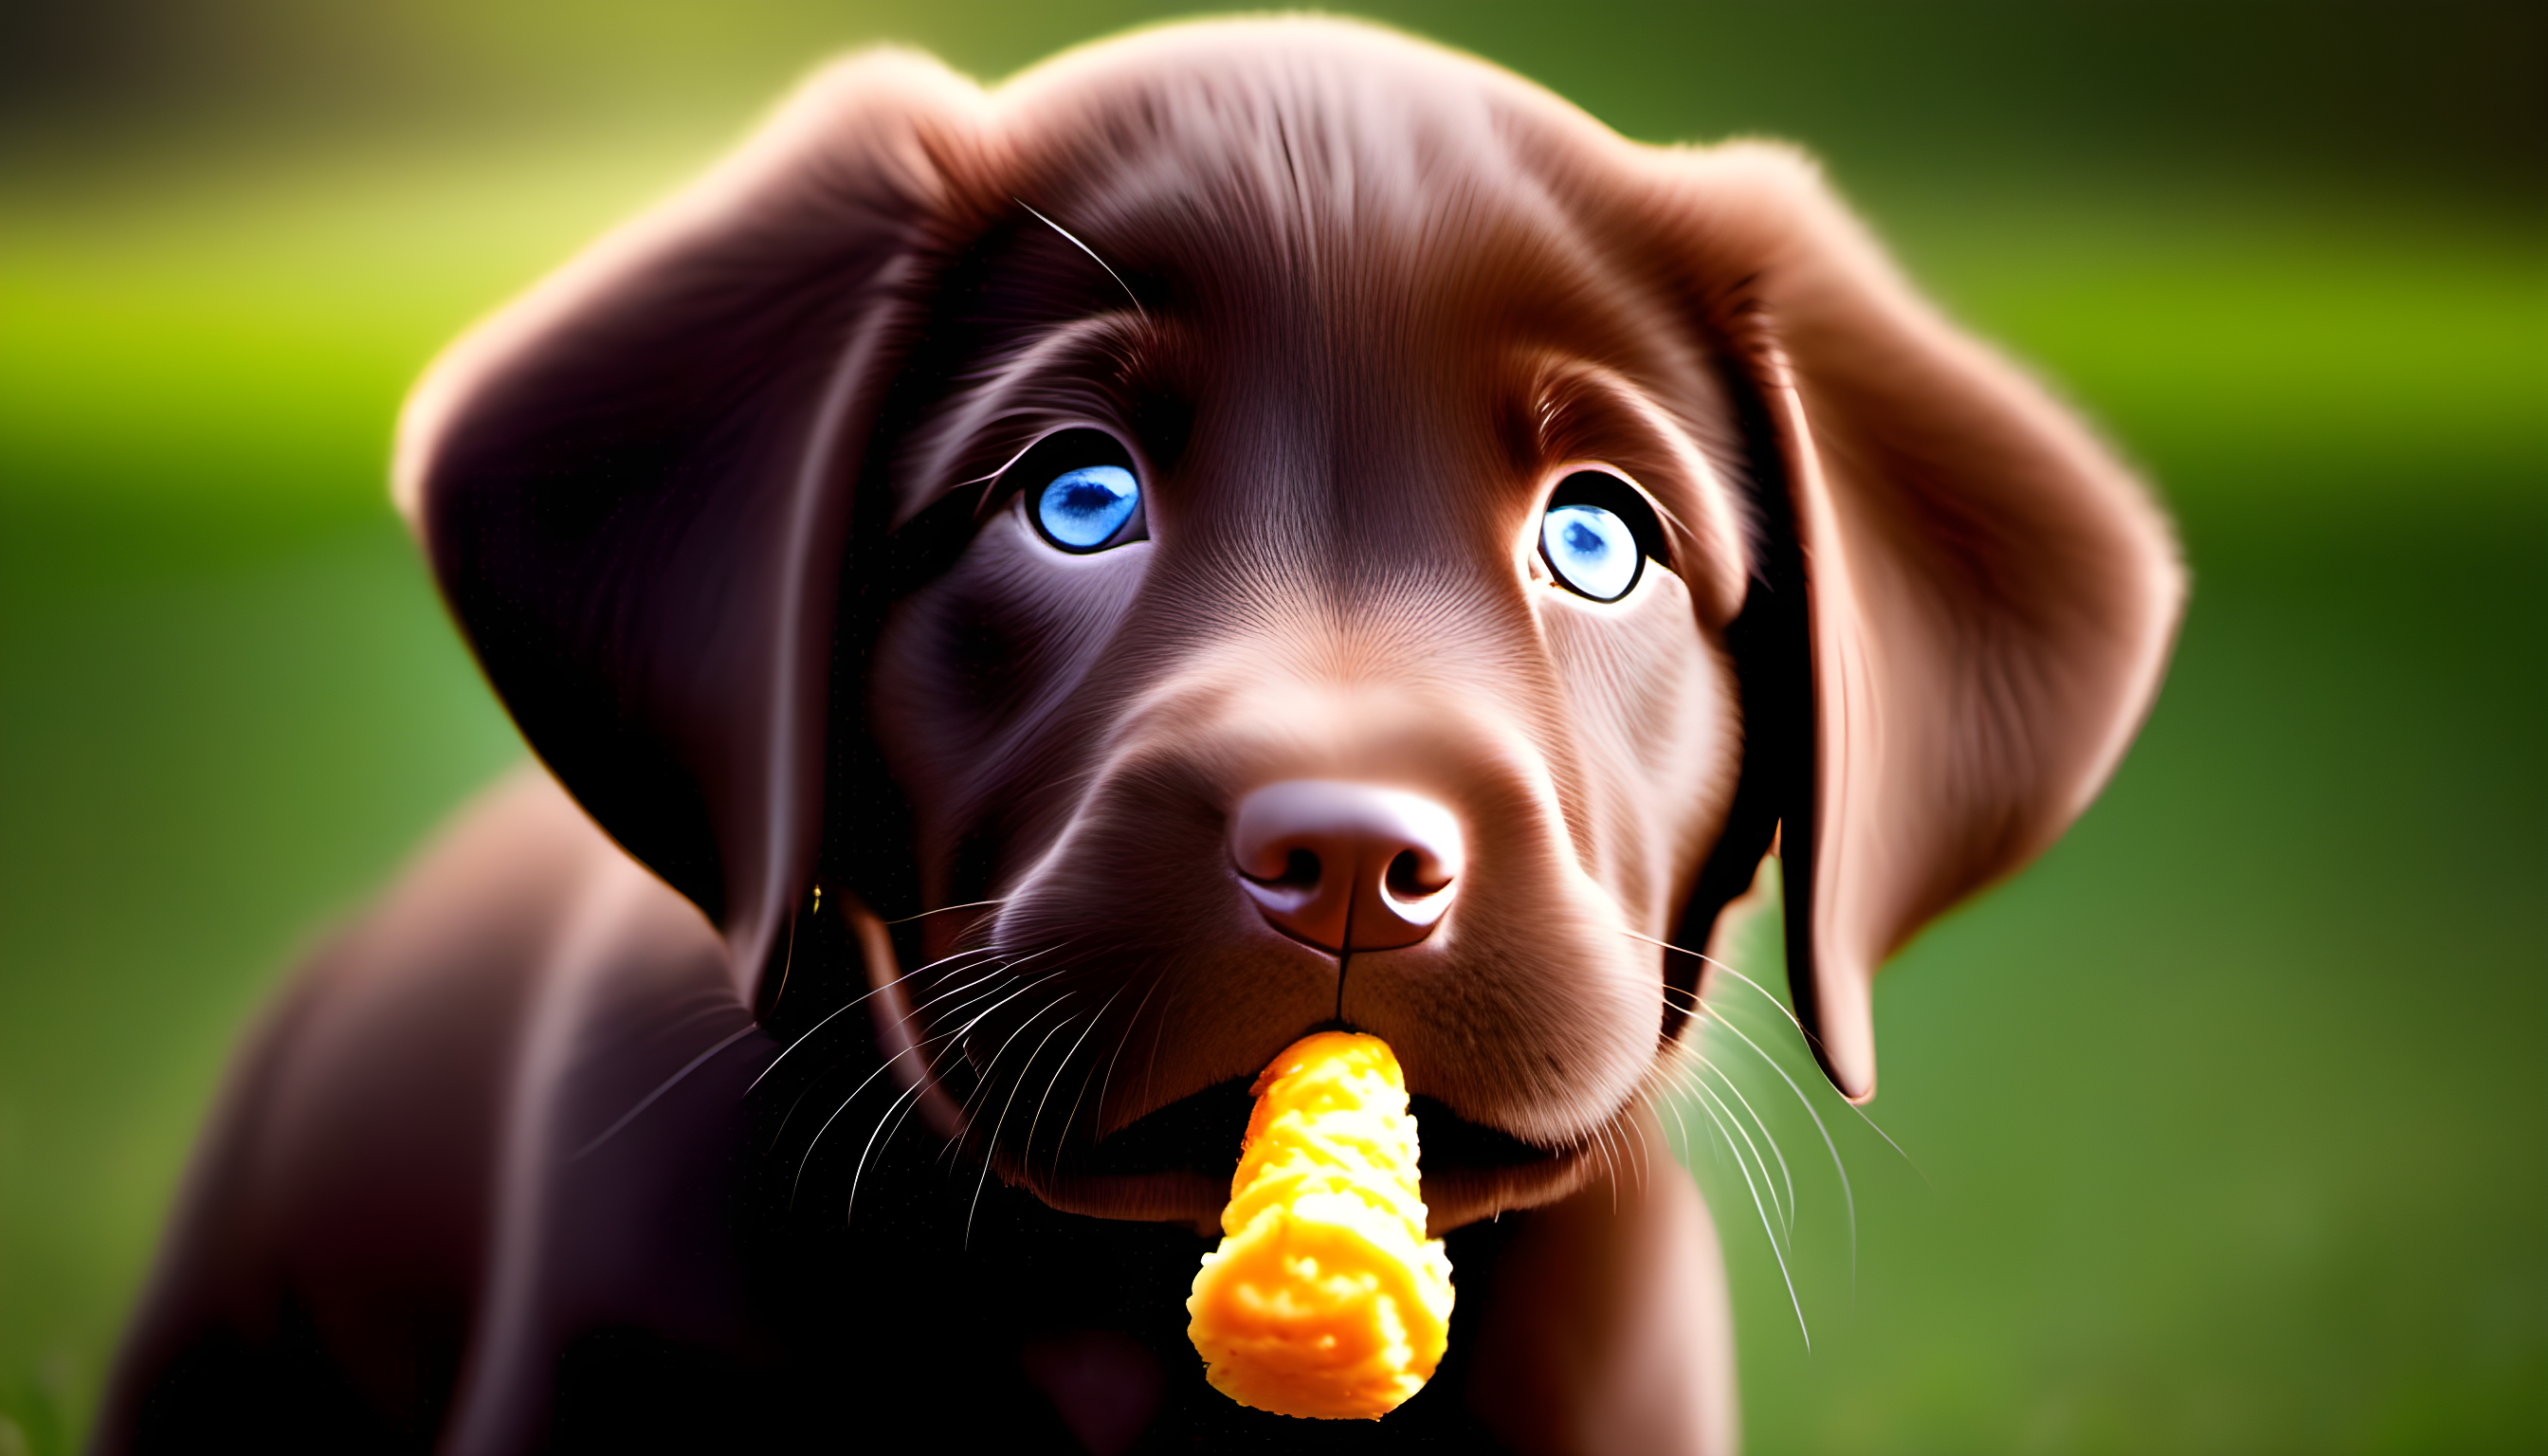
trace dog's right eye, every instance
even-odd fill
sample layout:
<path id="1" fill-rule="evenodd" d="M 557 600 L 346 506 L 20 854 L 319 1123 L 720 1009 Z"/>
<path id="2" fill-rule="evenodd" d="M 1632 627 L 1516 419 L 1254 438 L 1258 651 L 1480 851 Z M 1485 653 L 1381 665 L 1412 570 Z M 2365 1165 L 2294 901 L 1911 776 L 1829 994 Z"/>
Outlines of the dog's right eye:
<path id="1" fill-rule="evenodd" d="M 1119 441 L 1100 429 L 1063 430 L 1039 442 L 1012 466 L 1008 474 L 1019 481 L 1025 514 L 1047 544 L 1072 554 L 1086 554 L 1142 538 L 1141 491 L 1134 460 Z"/>

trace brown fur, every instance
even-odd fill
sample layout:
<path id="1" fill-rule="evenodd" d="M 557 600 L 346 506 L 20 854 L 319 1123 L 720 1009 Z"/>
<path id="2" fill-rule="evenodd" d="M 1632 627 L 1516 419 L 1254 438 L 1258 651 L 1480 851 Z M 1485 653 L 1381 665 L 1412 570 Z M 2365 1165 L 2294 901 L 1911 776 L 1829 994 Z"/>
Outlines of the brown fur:
<path id="1" fill-rule="evenodd" d="M 1428 1115 L 1425 1194 L 1438 1231 L 1536 1207 L 1462 1246 L 1463 1364 L 1384 1429 L 1538 1449 L 1727 1449 L 1735 1426 L 1723 1294 L 1705 1212 L 1683 1179 L 1646 1178 L 1618 1209 L 1578 1189 L 1659 1145 L 1646 1103 L 1687 1028 L 1694 949 L 1780 830 L 1794 997 L 1835 1084 L 1862 1101 L 1875 1089 L 1869 979 L 1921 924 L 2049 844 L 2103 782 L 2155 689 L 2182 587 L 2164 522 L 2130 477 L 2043 392 L 1920 304 L 1796 154 L 1771 145 L 1647 149 L 1494 68 L 1362 27 L 1283 20 L 1173 28 L 1071 53 L 987 94 L 922 58 L 872 53 L 819 75 L 739 155 L 473 331 L 419 385 L 402 432 L 397 491 L 496 689 L 605 842 L 542 779 L 505 789 L 306 977 L 245 1063 L 120 1378 L 110 1448 L 202 1418 L 186 1362 L 221 1340 L 266 1380 L 293 1339 L 365 1428 L 473 1453 L 570 1442 L 560 1354 L 595 1327 L 723 1351 L 781 1386 L 811 1378 L 783 1347 L 860 1309 L 792 1313 L 756 1225 L 749 1083 L 803 1029 L 806 1065 L 858 1067 L 958 1154 L 1057 1211 L 1210 1226 L 1235 1149 L 1166 1136 L 1305 1031 L 1336 1019 L 1389 1040 Z M 1422 943 L 1337 957 L 1275 932 L 1239 892 L 1223 846 L 1232 804 L 1254 786 L 1293 777 L 1380 781 L 1450 805 L 1471 847 L 1456 902 Z M 1041 434 L 1070 424 L 1113 430 L 1142 464 L 1148 540 L 1082 558 L 1050 551 L 988 481 Z M 1635 480 L 1667 519 L 1669 570 L 1607 606 L 1557 590 L 1533 548 L 1551 483 L 1589 462 Z M 1147 1440 L 1238 1418 L 1154 1341 L 1167 1391 Z M 1100 1375 L 1050 1399 L 1086 1441 L 1074 1408 L 1139 1387 Z M 842 1050 L 835 1012 L 864 985 L 875 1039 Z M 1006 1217 L 1066 1242 L 1082 1225 L 998 1202 Z M 889 1403 L 841 1407 L 844 1427 L 890 1425 Z"/>

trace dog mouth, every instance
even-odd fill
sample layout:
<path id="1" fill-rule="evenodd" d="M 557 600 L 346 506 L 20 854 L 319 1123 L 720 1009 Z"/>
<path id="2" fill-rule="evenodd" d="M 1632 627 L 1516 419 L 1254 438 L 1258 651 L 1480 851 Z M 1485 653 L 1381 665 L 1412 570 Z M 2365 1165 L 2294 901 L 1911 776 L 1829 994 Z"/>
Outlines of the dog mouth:
<path id="1" fill-rule="evenodd" d="M 1252 1107 L 1251 1078 L 1237 1077 L 1157 1108 L 1102 1138 L 1065 1149 L 1049 1160 L 1033 1156 L 1003 1170 L 1056 1210 L 1110 1218 L 1190 1223 L 1202 1233 L 1216 1233 Z M 1503 1211 L 1537 1206 L 1562 1198 L 1598 1172 L 1591 1137 L 1574 1146 L 1550 1149 L 1462 1117 L 1434 1098 L 1416 1094 L 1409 1102 L 1421 1138 L 1421 1192 L 1433 1236 Z"/>

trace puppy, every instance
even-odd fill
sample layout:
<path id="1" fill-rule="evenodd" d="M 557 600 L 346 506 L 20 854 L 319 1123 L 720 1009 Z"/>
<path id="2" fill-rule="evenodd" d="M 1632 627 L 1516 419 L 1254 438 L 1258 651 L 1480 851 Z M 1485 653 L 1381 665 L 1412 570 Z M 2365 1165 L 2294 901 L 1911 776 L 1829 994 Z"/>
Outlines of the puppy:
<path id="1" fill-rule="evenodd" d="M 1850 1099 L 1875 1092 L 1869 978 L 1921 924 L 2048 846 L 2101 785 L 2155 691 L 2182 592 L 2168 527 L 2138 484 L 2040 389 L 1921 305 L 1797 154 L 1770 145 L 1649 149 L 1487 65 L 1363 27 L 1289 19 L 1168 28 L 1072 53 L 987 93 L 922 57 L 876 52 L 824 71 L 704 182 L 602 242 L 452 346 L 408 404 L 395 492 L 481 665 L 545 767 L 497 789 L 297 979 L 240 1060 L 114 1380 L 103 1449 L 190 1449 L 236 1431 L 268 1449 L 1186 1449 L 1731 1450 L 1737 1428 L 1725 1293 L 1707 1212 L 1663 1153 L 1651 1104 L 1692 1028 L 1700 948 L 1776 840 L 1793 999 L 1815 1056 Z M 1215 1395 L 1182 1337 L 1184 1291 L 1227 1194 L 1250 1075 L 1298 1036 L 1336 1025 L 1378 1033 L 1402 1058 L 1423 1135 L 1423 1193 L 1460 1283 L 1451 1356 L 1427 1390 L 1376 1427 L 1269 1416 Z"/>

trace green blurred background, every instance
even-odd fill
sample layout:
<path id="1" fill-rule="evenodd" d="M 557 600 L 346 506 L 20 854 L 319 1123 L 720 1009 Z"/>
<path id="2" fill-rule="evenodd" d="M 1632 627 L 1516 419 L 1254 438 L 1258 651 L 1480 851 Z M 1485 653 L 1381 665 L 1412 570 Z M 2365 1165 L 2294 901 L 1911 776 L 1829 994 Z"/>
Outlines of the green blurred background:
<path id="1" fill-rule="evenodd" d="M 1513 66 L 1645 140 L 1764 133 L 1803 140 L 1958 318 L 2036 364 L 2148 469 L 2179 514 L 2197 585 L 2179 655 L 2149 726 L 2103 800 L 2036 869 L 1933 929 L 1880 984 L 1885 1142 L 1815 1088 L 1853 1181 L 1856 1222 L 1811 1122 L 1766 1064 L 1721 1029 L 1707 1045 L 1783 1145 L 1794 1211 L 1764 1203 L 1696 1100 L 1689 1155 L 1725 1228 L 1741 1324 L 1745 1421 L 1754 1452 L 2548 1450 L 2548 31 L 2538 5 L 1605 5 L 1569 4 L 1379 4 L 1365 12 Z M 453 331 L 716 154 L 816 58 L 878 38 L 915 43 L 985 78 L 1176 7 L 1088 3 L 382 3 L 7 0 L 0 40 L 0 1456 L 74 1449 L 228 1046 L 316 929 L 360 903 L 438 817 L 523 752 L 453 638 L 383 497 L 385 451 L 403 388 Z M 1777 1011 L 1741 992 L 1727 1014 L 1812 1088 Z"/>

